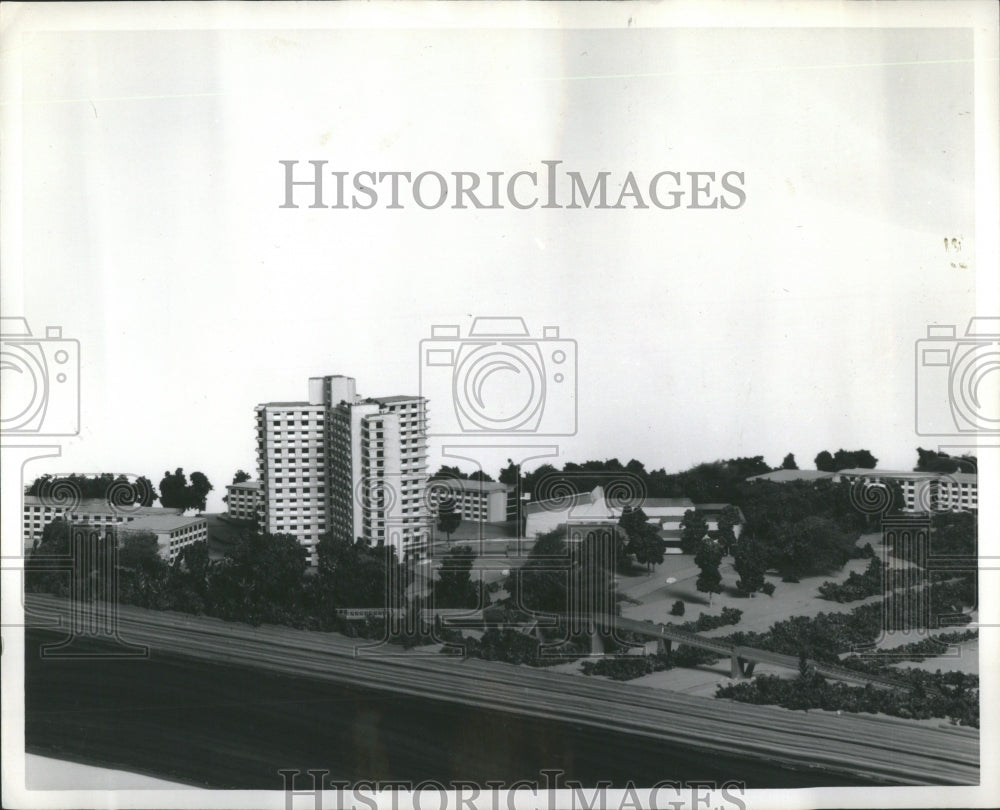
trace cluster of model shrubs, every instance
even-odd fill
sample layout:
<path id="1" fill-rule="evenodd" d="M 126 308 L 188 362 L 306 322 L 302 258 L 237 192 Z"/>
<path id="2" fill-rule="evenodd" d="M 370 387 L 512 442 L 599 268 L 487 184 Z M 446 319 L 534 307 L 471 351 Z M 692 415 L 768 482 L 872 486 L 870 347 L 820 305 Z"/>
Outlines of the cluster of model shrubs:
<path id="1" fill-rule="evenodd" d="M 721 593 L 723 584 L 718 564 L 730 554 L 737 575 L 736 590 L 741 596 L 754 597 L 758 591 L 772 596 L 776 587 L 764 577 L 773 571 L 785 582 L 798 582 L 802 577 L 833 572 L 855 557 L 875 555 L 870 545 L 858 549 L 857 543 L 862 531 L 873 530 L 869 518 L 858 510 L 853 502 L 851 486 L 845 482 L 788 482 L 754 481 L 727 488 L 727 499 L 740 507 L 730 506 L 717 518 L 717 529 L 710 531 L 707 516 L 697 509 L 687 510 L 680 523 L 680 547 L 682 552 L 692 554 L 699 569 L 696 589 L 709 594 Z M 698 475 L 724 473 L 731 466 L 746 466 L 733 459 L 733 464 L 700 465 Z M 743 525 L 738 537 L 735 531 L 737 524 Z"/>
<path id="2" fill-rule="evenodd" d="M 941 633 L 929 638 L 901 645 L 889 649 L 867 651 L 861 654 L 849 656 L 841 661 L 841 665 L 874 673 L 881 673 L 893 665 L 908 661 L 921 662 L 927 659 L 948 655 L 955 645 L 959 645 L 978 638 L 978 630 L 967 630 L 953 633 Z"/>
<path id="3" fill-rule="evenodd" d="M 850 555 L 852 559 L 870 559 L 876 557 L 875 551 L 870 542 L 866 542 L 863 546 L 855 546 Z"/>
<path id="4" fill-rule="evenodd" d="M 724 607 L 719 615 L 710 615 L 703 613 L 699 615 L 698 619 L 678 625 L 679 629 L 691 632 L 702 632 L 737 624 L 742 619 L 743 611 L 739 609 Z"/>
<path id="5" fill-rule="evenodd" d="M 843 583 L 828 581 L 819 586 L 819 594 L 822 599 L 843 603 L 861 600 L 893 589 L 911 584 L 920 577 L 919 572 L 905 569 L 891 569 L 887 571 L 879 558 L 872 558 L 864 573 L 852 572 Z"/>
<path id="6" fill-rule="evenodd" d="M 846 580 L 842 583 L 827 581 L 820 585 L 818 591 L 820 597 L 829 601 L 844 602 L 856 601 L 878 594 L 883 590 L 882 575 L 882 563 L 877 559 L 872 559 L 867 569 L 862 573 L 852 572 Z"/>
<path id="7" fill-rule="evenodd" d="M 543 644 L 538 638 L 510 627 L 487 629 L 480 638 L 466 636 L 460 639 L 456 647 L 444 647 L 441 652 L 447 654 L 462 654 L 487 660 L 541 667 L 554 665 L 577 659 L 588 651 L 581 642 L 569 641 L 559 643 Z"/>
<path id="8" fill-rule="evenodd" d="M 828 681 L 817 673 L 807 673 L 791 680 L 772 675 L 760 675 L 750 681 L 721 685 L 717 688 L 716 697 L 761 705 L 777 705 L 791 709 L 815 709 L 861 713 L 881 713 L 897 717 L 918 719 L 947 718 L 954 724 L 979 727 L 979 678 L 959 672 L 945 673 L 928 673 L 914 668 L 899 673 L 910 689 L 885 689 L 867 685 L 863 687 Z"/>
<path id="9" fill-rule="evenodd" d="M 873 646 L 885 629 L 904 629 L 886 627 L 888 617 L 905 617 L 904 604 L 893 604 L 894 600 L 908 599 L 912 603 L 915 593 L 902 594 L 897 592 L 876 603 L 862 605 L 846 613 L 821 613 L 813 617 L 794 617 L 775 623 L 766 633 L 737 631 L 724 637 L 728 642 L 791 655 L 805 655 L 809 658 L 830 663 L 838 663 L 841 655 Z M 973 604 L 974 594 L 963 580 L 935 582 L 925 587 L 923 596 L 929 600 L 931 615 L 940 616 L 951 615 L 956 623 L 969 621 L 968 614 L 962 613 L 963 605 Z"/>
<path id="10" fill-rule="evenodd" d="M 904 590 L 896 590 L 885 597 L 886 612 L 896 618 L 896 624 L 889 629 L 907 629 L 900 622 L 904 621 L 908 610 L 912 611 L 912 606 L 916 596 L 928 601 L 933 629 L 938 627 L 967 625 L 972 619 L 969 609 L 977 604 L 978 594 L 975 572 L 930 572 L 927 584 L 914 587 Z"/>
<path id="11" fill-rule="evenodd" d="M 877 712 L 905 718 L 948 718 L 956 724 L 979 726 L 979 677 L 962 673 L 930 673 L 917 669 L 892 666 L 906 660 L 917 661 L 947 653 L 949 644 L 958 644 L 976 637 L 975 631 L 946 633 L 877 653 L 840 657 L 860 649 L 871 648 L 886 630 L 919 629 L 905 626 L 917 607 L 927 606 L 933 628 L 966 624 L 971 620 L 969 609 L 977 604 L 976 573 L 957 566 L 954 571 L 919 568 L 922 561 L 909 558 L 911 546 L 890 547 L 890 552 L 910 565 L 893 569 L 888 581 L 882 563 L 876 559 L 869 544 L 850 556 L 872 557 L 866 572 L 853 574 L 842 583 L 825 582 L 820 588 L 821 597 L 844 603 L 883 593 L 883 598 L 845 613 L 822 613 L 814 617 L 795 617 L 776 623 L 765 633 L 737 632 L 727 635 L 726 641 L 801 657 L 803 664 L 799 678 L 790 680 L 771 675 L 758 676 L 751 681 L 718 687 L 717 697 L 759 704 L 772 704 L 795 709 L 820 709 L 857 712 Z M 936 557 L 974 558 L 977 548 L 975 515 L 965 513 L 934 515 L 931 520 L 930 550 Z M 888 689 L 831 682 L 807 668 L 807 659 L 840 665 L 903 682 L 909 689 Z"/>
<path id="12" fill-rule="evenodd" d="M 778 622 L 765 632 L 738 631 L 723 637 L 727 641 L 739 645 L 748 646 L 794 656 L 805 654 L 809 658 L 832 663 L 838 662 L 840 654 L 856 649 L 872 645 L 882 632 L 882 613 L 880 605 L 866 605 L 847 613 L 821 613 L 813 617 L 797 616 Z"/>
<path id="13" fill-rule="evenodd" d="M 779 483 L 758 481 L 740 488 L 738 503 L 746 520 L 740 537 L 733 549 L 734 566 L 740 577 L 736 587 L 742 592 L 752 594 L 764 586 L 763 573 L 775 570 L 784 581 L 797 582 L 803 577 L 836 570 L 857 553 L 856 541 L 867 528 L 866 518 L 852 504 L 850 487 L 847 483 L 820 482 L 814 485 L 803 482 Z"/>
<path id="14" fill-rule="evenodd" d="M 821 599 L 826 599 L 832 602 L 855 602 L 883 592 L 886 588 L 883 582 L 884 568 L 880 559 L 874 557 L 863 572 L 852 571 L 849 577 L 842 582 L 825 582 L 819 586 L 819 594 Z"/>
<path id="15" fill-rule="evenodd" d="M 718 660 L 718 656 L 710 651 L 685 645 L 680 645 L 669 652 L 643 656 L 635 656 L 625 655 L 613 657 L 603 657 L 593 661 L 587 660 L 582 663 L 582 672 L 587 675 L 598 675 L 621 681 L 631 680 L 654 672 L 663 671 L 677 667 L 690 667 L 714 663 Z"/>

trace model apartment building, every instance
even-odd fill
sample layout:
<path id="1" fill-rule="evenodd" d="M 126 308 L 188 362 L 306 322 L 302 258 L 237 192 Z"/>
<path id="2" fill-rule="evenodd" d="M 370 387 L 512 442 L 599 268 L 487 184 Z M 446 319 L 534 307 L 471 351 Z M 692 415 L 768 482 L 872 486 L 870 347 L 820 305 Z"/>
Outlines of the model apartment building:
<path id="1" fill-rule="evenodd" d="M 333 375 L 310 378 L 308 401 L 263 403 L 256 407 L 259 481 L 259 517 L 261 531 L 293 535 L 310 550 L 312 562 L 316 563 L 315 545 L 326 531 L 343 540 L 363 539 L 373 545 L 392 544 L 401 558 L 421 556 L 427 549 L 430 518 L 424 494 L 427 477 L 427 401 L 418 396 L 361 397 L 356 391 L 356 381 L 351 377 Z"/>

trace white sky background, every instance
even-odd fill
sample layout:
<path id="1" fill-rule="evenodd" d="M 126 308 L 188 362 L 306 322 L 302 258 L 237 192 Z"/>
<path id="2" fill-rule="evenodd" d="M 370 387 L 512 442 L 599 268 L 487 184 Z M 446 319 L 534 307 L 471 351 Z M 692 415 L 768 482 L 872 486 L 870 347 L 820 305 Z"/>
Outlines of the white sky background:
<path id="1" fill-rule="evenodd" d="M 470 324 L 473 315 L 522 315 L 534 334 L 551 323 L 579 342 L 579 435 L 561 442 L 562 462 L 614 456 L 674 471 L 704 460 L 762 453 L 772 466 L 792 451 L 804 469 L 821 450 L 869 448 L 885 467 L 913 467 L 916 447 L 937 445 L 913 432 L 914 343 L 932 322 L 964 325 L 975 311 L 972 33 L 969 29 L 621 29 L 38 32 L 23 40 L 23 311 L 37 334 L 53 323 L 82 344 L 82 431 L 57 460 L 37 462 L 30 471 L 126 471 L 159 479 L 165 469 L 203 470 L 217 486 L 209 506 L 217 508 L 235 469 L 255 470 L 254 405 L 264 400 L 305 399 L 307 376 L 351 374 L 365 395 L 418 392 L 418 344 L 436 323 Z M 659 171 L 744 171 L 747 203 L 736 210 L 327 210 L 279 210 L 284 194 L 282 160 L 329 160 L 328 171 L 541 171 L 541 159 L 562 159 L 561 169 L 647 178 Z M 969 270 L 952 269 L 942 238 L 963 235 Z"/>

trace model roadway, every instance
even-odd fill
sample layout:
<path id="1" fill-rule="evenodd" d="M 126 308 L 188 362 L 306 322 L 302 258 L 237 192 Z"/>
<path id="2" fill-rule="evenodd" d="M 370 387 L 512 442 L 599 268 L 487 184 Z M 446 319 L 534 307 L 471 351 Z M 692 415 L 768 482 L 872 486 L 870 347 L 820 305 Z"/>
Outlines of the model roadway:
<path id="1" fill-rule="evenodd" d="M 496 711 L 573 723 L 667 742 L 711 755 L 742 757 L 784 767 L 833 774 L 886 785 L 973 785 L 979 782 L 979 730 L 856 714 L 810 713 L 684 694 L 634 684 L 424 651 L 321 632 L 274 626 L 253 627 L 212 618 L 121 605 L 117 607 L 117 633 L 124 642 L 186 657 L 353 685 L 366 689 L 444 701 Z M 45 594 L 26 594 L 26 625 L 52 630 L 55 618 L 65 630 L 71 618 L 68 601 Z"/>

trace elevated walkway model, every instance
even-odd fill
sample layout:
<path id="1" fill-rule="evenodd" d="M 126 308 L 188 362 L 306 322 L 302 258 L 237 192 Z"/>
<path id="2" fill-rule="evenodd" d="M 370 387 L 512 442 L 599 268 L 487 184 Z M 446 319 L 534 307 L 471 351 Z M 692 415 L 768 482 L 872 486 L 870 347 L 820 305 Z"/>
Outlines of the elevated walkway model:
<path id="1" fill-rule="evenodd" d="M 616 616 L 609 619 L 595 618 L 591 625 L 606 624 L 605 635 L 618 631 L 657 641 L 657 653 L 670 652 L 674 643 L 707 650 L 731 661 L 731 678 L 752 678 L 756 664 L 763 663 L 798 671 L 801 664 L 799 657 L 731 643 L 724 640 L 703 636 L 669 624 L 660 624 Z M 557 626 L 559 618 L 565 618 L 565 614 L 535 614 L 530 624 L 520 622 L 515 625 L 485 618 L 481 611 L 455 610 L 433 610 L 425 611 L 439 621 L 442 627 L 454 629 L 484 629 L 505 627 L 531 632 L 539 628 Z M 855 684 L 910 690 L 910 685 L 900 680 L 868 673 L 808 658 L 805 666 L 824 677 Z"/>

